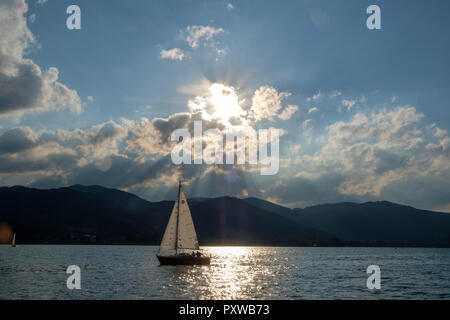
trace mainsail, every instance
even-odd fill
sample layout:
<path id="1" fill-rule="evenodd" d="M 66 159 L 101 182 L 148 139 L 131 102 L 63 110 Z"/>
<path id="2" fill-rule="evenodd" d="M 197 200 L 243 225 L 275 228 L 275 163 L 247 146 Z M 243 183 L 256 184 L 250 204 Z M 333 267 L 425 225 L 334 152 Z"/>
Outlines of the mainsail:
<path id="1" fill-rule="evenodd" d="M 180 183 L 179 189 L 179 193 L 178 197 L 179 205 L 178 237 L 177 246 L 178 249 L 193 249 L 198 250 L 199 248 L 197 237 L 194 225 L 189 207 Z"/>
<path id="2" fill-rule="evenodd" d="M 180 183 L 177 200 L 176 200 L 160 246 L 160 251 L 187 249 L 198 250 L 199 246 L 196 233 L 191 214 L 191 213 L 185 196 Z"/>
<path id="3" fill-rule="evenodd" d="M 176 200 L 174 206 L 167 225 L 162 241 L 160 245 L 160 251 L 172 250 L 176 250 L 177 227 L 178 213 L 178 200 Z"/>

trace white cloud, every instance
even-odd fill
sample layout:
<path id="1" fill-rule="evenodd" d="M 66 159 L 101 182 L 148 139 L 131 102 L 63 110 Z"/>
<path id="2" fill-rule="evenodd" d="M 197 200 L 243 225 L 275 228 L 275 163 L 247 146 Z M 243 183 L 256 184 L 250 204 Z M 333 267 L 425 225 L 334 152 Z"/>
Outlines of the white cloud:
<path id="1" fill-rule="evenodd" d="M 229 2 L 226 4 L 227 8 L 227 9 L 232 10 L 234 9 L 234 7 L 232 3 Z"/>
<path id="2" fill-rule="evenodd" d="M 251 109 L 254 114 L 256 119 L 259 120 L 266 118 L 271 118 L 275 116 L 282 107 L 282 100 L 285 98 L 290 96 L 290 93 L 284 92 L 278 93 L 276 89 L 272 87 L 267 86 L 263 86 L 256 90 L 252 98 L 252 105 Z"/>
<path id="3" fill-rule="evenodd" d="M 307 100 L 307 102 L 313 101 L 317 100 L 321 98 L 321 93 L 319 90 L 319 92 L 312 96 L 313 97 L 308 97 Z"/>
<path id="4" fill-rule="evenodd" d="M 309 109 L 308 112 L 310 114 L 314 112 L 316 112 L 320 110 L 316 107 L 313 107 Z"/>
<path id="5" fill-rule="evenodd" d="M 6 68 L 11 72 L 14 67 L 8 64 L 15 64 L 17 59 L 21 59 L 23 56 L 24 49 L 35 43 L 35 38 L 27 26 L 27 22 L 25 18 L 25 15 L 28 10 L 27 4 L 22 0 L 10 0 L 12 1 L 3 2 L 0 7 L 0 53 L 4 56 L 9 58 L 9 60 L 3 60 L 1 66 L 2 70 Z"/>
<path id="6" fill-rule="evenodd" d="M 390 111 L 382 111 L 368 115 L 363 113 L 358 113 L 353 116 L 351 122 L 337 122 L 329 127 L 329 134 L 332 138 L 333 142 L 339 145 L 348 144 L 353 144 L 360 141 L 367 140 L 377 140 L 377 147 L 401 147 L 404 149 L 409 149 L 415 146 L 418 142 L 419 134 L 411 125 L 420 121 L 425 115 L 417 112 L 415 108 L 410 106 L 403 106 Z"/>
<path id="7" fill-rule="evenodd" d="M 312 125 L 310 124 L 314 121 L 311 119 L 307 119 L 302 122 L 302 127 L 304 130 L 309 128 Z"/>
<path id="8" fill-rule="evenodd" d="M 345 99 L 341 101 L 342 105 L 346 106 L 347 107 L 347 111 L 351 111 L 352 107 L 358 102 L 355 100 L 349 100 Z"/>
<path id="9" fill-rule="evenodd" d="M 186 56 L 182 49 L 176 48 L 175 48 L 168 50 L 164 50 L 164 49 L 160 51 L 160 58 L 163 59 L 180 60 L 180 61 L 184 59 Z"/>
<path id="10" fill-rule="evenodd" d="M 342 95 L 342 92 L 337 90 L 333 91 L 330 95 L 330 98 L 332 98 Z"/>
<path id="11" fill-rule="evenodd" d="M 298 112 L 299 107 L 295 105 L 289 105 L 277 116 L 282 120 L 289 120 L 293 115 L 297 110 Z"/>
<path id="12" fill-rule="evenodd" d="M 442 129 L 438 127 L 437 127 L 434 135 L 439 138 L 442 138 L 448 135 L 448 134 L 447 130 Z"/>
<path id="13" fill-rule="evenodd" d="M 339 193 L 349 195 L 365 195 L 370 194 L 376 196 L 380 195 L 384 187 L 406 178 L 426 174 L 435 156 L 426 150 L 426 143 L 427 137 L 424 131 L 418 129 L 414 126 L 423 118 L 423 114 L 418 113 L 414 107 L 406 106 L 389 111 L 384 110 L 370 114 L 359 113 L 355 114 L 350 121 L 340 121 L 330 125 L 327 129 L 328 140 L 320 152 L 312 156 L 306 156 L 302 160 L 307 176 L 314 172 L 319 175 L 331 171 L 345 176 L 344 181 L 339 186 Z"/>
<path id="14" fill-rule="evenodd" d="M 295 144 L 297 145 L 293 145 L 289 146 L 289 152 L 294 156 L 298 154 L 299 154 L 300 151 L 302 147 L 300 144 Z"/>
<path id="15" fill-rule="evenodd" d="M 268 194 L 281 198 L 282 203 L 303 201 L 303 205 L 308 205 L 332 201 L 365 201 L 377 199 L 409 204 L 422 208 L 450 208 L 450 138 L 444 129 L 437 130 L 436 126 L 428 126 L 423 123 L 424 115 L 411 106 L 407 105 L 390 110 L 380 110 L 370 113 L 358 112 L 348 120 L 336 122 L 327 127 L 322 144 L 319 150 L 300 149 L 301 153 L 287 159 L 279 176 L 291 187 L 283 189 L 271 187 L 266 190 Z M 304 130 L 310 130 L 311 119 L 303 122 Z M 301 196 L 298 190 L 302 190 L 305 195 Z M 297 191 L 289 195 L 289 190 Z"/>
<path id="16" fill-rule="evenodd" d="M 75 113 L 82 112 L 81 101 L 76 91 L 68 88 L 58 81 L 58 69 L 53 67 L 44 72 L 32 60 L 24 58 L 24 52 L 37 42 L 28 27 L 25 15 L 29 9 L 23 0 L 11 0 L 0 5 L 0 116 L 19 116 L 25 113 L 67 109 Z"/>
<path id="17" fill-rule="evenodd" d="M 190 47 L 195 48 L 199 46 L 200 42 L 206 42 L 212 39 L 217 35 L 226 31 L 222 28 L 216 28 L 212 26 L 194 25 L 186 27 L 185 35 L 185 39 L 188 43 Z"/>
<path id="18" fill-rule="evenodd" d="M 222 49 L 224 48 L 220 49 L 218 48 L 217 47 L 216 52 L 219 56 L 224 55 L 227 53 L 226 49 Z"/>

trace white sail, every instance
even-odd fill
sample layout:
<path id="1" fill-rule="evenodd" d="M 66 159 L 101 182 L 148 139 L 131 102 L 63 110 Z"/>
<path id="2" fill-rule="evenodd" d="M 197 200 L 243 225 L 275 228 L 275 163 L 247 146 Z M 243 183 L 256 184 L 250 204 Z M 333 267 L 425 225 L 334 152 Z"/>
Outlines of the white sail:
<path id="1" fill-rule="evenodd" d="M 178 197 L 179 205 L 179 213 L 178 234 L 177 249 L 191 249 L 198 250 L 199 246 L 195 229 L 191 214 L 186 198 L 182 189 L 180 184 Z"/>
<path id="2" fill-rule="evenodd" d="M 190 210 L 180 183 L 178 195 L 168 222 L 160 247 L 160 251 L 168 251 L 182 249 L 198 250 L 199 246 Z"/>
<path id="3" fill-rule="evenodd" d="M 177 227 L 178 213 L 178 201 L 175 201 L 175 203 L 166 228 L 162 241 L 160 245 L 160 251 L 172 250 L 176 250 Z"/>

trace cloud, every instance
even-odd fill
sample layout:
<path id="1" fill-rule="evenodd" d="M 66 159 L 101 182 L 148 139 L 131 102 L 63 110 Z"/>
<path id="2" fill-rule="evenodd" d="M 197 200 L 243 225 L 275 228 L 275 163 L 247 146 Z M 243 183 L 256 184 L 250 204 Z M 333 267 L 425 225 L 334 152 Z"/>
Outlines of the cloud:
<path id="1" fill-rule="evenodd" d="M 390 111 L 385 110 L 372 114 L 358 113 L 353 116 L 351 121 L 347 122 L 340 121 L 335 123 L 329 127 L 329 133 L 336 144 L 351 144 L 363 140 L 370 140 L 374 139 L 380 143 L 391 146 L 396 146 L 400 145 L 404 148 L 412 148 L 418 141 L 419 132 L 409 126 L 420 121 L 425 116 L 417 112 L 415 108 L 411 106 L 403 106 Z"/>
<path id="2" fill-rule="evenodd" d="M 225 30 L 221 28 L 217 28 L 210 26 L 196 25 L 186 27 L 185 35 L 185 39 L 188 43 L 191 48 L 197 48 L 201 42 L 207 42 L 213 39 L 217 35 L 225 32 Z"/>
<path id="3" fill-rule="evenodd" d="M 178 60 L 180 61 L 186 58 L 186 56 L 182 49 L 176 48 L 175 48 L 168 50 L 164 50 L 164 49 L 160 51 L 160 58 L 163 59 Z"/>
<path id="4" fill-rule="evenodd" d="M 233 4 L 229 2 L 227 2 L 226 5 L 228 10 L 233 10 L 234 8 Z"/>
<path id="5" fill-rule="evenodd" d="M 26 126 L 22 128 L 15 128 L 7 131 L 0 135 L 0 155 L 15 153 L 26 150 L 28 150 L 36 145 L 36 137 L 32 130 Z"/>
<path id="6" fill-rule="evenodd" d="M 319 90 L 319 92 L 311 97 L 309 97 L 307 98 L 307 102 L 314 101 L 315 101 L 321 98 L 321 93 Z"/>
<path id="7" fill-rule="evenodd" d="M 90 137 L 90 143 L 94 145 L 97 145 L 106 141 L 114 139 L 119 136 L 120 136 L 121 133 L 123 128 L 115 123 L 111 121 L 100 126 L 95 126 L 94 128 L 98 128 Z"/>
<path id="8" fill-rule="evenodd" d="M 336 90 L 332 92 L 331 92 L 329 96 L 330 98 L 334 98 L 343 94 L 341 93 L 343 92 Z"/>
<path id="9" fill-rule="evenodd" d="M 256 119 L 259 120 L 267 118 L 270 119 L 277 115 L 278 111 L 282 108 L 282 100 L 291 95 L 290 93 L 284 92 L 279 93 L 275 88 L 268 86 L 263 86 L 256 90 L 252 98 L 252 105 L 251 109 L 254 114 Z"/>
<path id="10" fill-rule="evenodd" d="M 120 125 L 112 121 L 93 126 L 87 129 L 44 131 L 37 132 L 27 127 L 22 127 L 11 129 L 0 134 L 0 184 L 25 184 L 39 187 L 60 186 L 80 183 L 85 184 L 98 184 L 118 188 L 153 188 L 157 185 L 175 183 L 180 174 L 186 175 L 198 175 L 207 167 L 188 166 L 180 173 L 180 168 L 175 166 L 170 159 L 170 153 L 176 142 L 170 141 L 170 136 L 175 129 L 186 128 L 191 132 L 193 128 L 193 121 L 202 119 L 199 113 L 179 113 L 166 118 L 156 118 L 152 120 L 144 118 L 139 121 L 124 120 Z M 224 129 L 219 122 L 203 121 L 203 129 L 214 128 Z"/>
<path id="11" fill-rule="evenodd" d="M 273 196 L 283 203 L 298 206 L 303 206 L 326 202 L 387 200 L 416 206 L 420 208 L 437 209 L 450 207 L 450 139 L 446 130 L 438 129 L 434 126 L 427 126 L 424 122 L 424 115 L 411 106 L 406 105 L 389 110 L 383 109 L 370 113 L 358 112 L 349 119 L 333 123 L 326 128 L 323 143 L 318 150 L 308 151 L 307 147 L 299 150 L 303 152 L 281 160 L 282 166 L 278 177 L 283 183 L 276 187 L 272 184 L 264 190 L 264 196 Z M 307 127 L 312 120 L 304 120 L 303 125 Z M 289 190 L 296 190 L 296 194 L 289 194 Z"/>
<path id="12" fill-rule="evenodd" d="M 307 119 L 303 121 L 302 124 L 302 128 L 304 129 L 308 129 L 313 121 L 312 119 Z"/>
<path id="13" fill-rule="evenodd" d="M 61 129 L 36 131 L 26 127 L 20 127 L 3 132 L 0 136 L 0 184 L 25 184 L 40 187 L 58 186 L 77 183 L 98 184 L 130 190 L 146 190 L 156 188 L 167 188 L 170 183 L 181 177 L 186 181 L 203 179 L 205 170 L 212 168 L 207 166 L 185 166 L 181 168 L 174 165 L 169 156 L 176 142 L 171 140 L 171 136 L 175 129 L 185 128 L 193 135 L 194 121 L 201 120 L 204 131 L 214 128 L 226 133 L 250 130 L 252 123 L 245 118 L 246 114 L 239 104 L 238 98 L 234 88 L 218 84 L 211 84 L 205 96 L 197 96 L 192 103 L 190 112 L 176 113 L 164 118 L 132 120 L 122 119 L 121 124 L 111 121 L 99 124 L 86 129 L 65 130 Z M 221 113 L 226 112 L 222 115 L 234 115 L 229 119 L 230 125 L 224 125 L 225 118 L 212 116 Z M 208 104 L 224 108 L 207 113 Z M 218 170 L 226 170 L 234 166 L 228 165 L 218 166 Z M 230 103 L 235 104 L 236 112 L 230 114 Z M 206 137 L 203 141 L 205 149 L 210 143 Z M 288 106 L 287 110 L 292 113 L 296 106 Z M 196 102 L 200 105 L 193 106 Z M 254 167 L 249 169 L 255 171 Z M 286 132 L 282 131 L 281 136 Z"/>
<path id="14" fill-rule="evenodd" d="M 63 184 L 72 182 L 89 168 L 96 168 L 106 176 L 108 170 L 97 164 L 108 159 L 126 159 L 138 166 L 142 155 L 137 152 L 133 152 L 132 141 L 133 136 L 129 133 L 135 129 L 138 123 L 126 122 L 120 125 L 110 121 L 84 130 L 78 129 L 69 131 L 63 130 L 37 132 L 27 127 L 15 128 L 0 134 L 0 181 L 10 180 L 14 177 L 19 180 L 23 177 L 27 177 L 28 184 L 44 178 L 48 182 L 48 177 L 52 177 L 53 181 L 58 181 Z M 97 183 L 104 183 L 100 179 Z M 96 176 L 91 171 L 92 177 Z M 159 149 L 156 145 L 154 150 Z"/>
<path id="15" fill-rule="evenodd" d="M 339 191 L 345 195 L 371 195 L 379 198 L 389 186 L 406 180 L 411 181 L 417 179 L 450 176 L 449 165 L 442 165 L 443 158 L 449 160 L 449 153 L 443 148 L 436 149 L 432 153 L 428 147 L 435 138 L 428 132 L 424 126 L 420 129 L 416 128 L 425 115 L 417 112 L 415 108 L 410 106 L 403 106 L 390 111 L 385 110 L 370 114 L 358 113 L 348 122 L 340 121 L 328 126 L 328 142 L 317 156 L 321 164 L 336 168 L 341 174 L 345 174 L 346 178 L 339 186 Z M 441 144 L 448 136 L 443 134 L 439 140 Z"/>
<path id="16" fill-rule="evenodd" d="M 282 120 L 289 120 L 293 115 L 297 110 L 298 112 L 299 107 L 295 105 L 289 105 L 277 116 Z"/>
<path id="17" fill-rule="evenodd" d="M 352 108 L 357 102 L 356 100 L 347 100 L 345 99 L 341 101 L 341 103 L 342 105 L 347 107 L 347 111 L 350 111 Z"/>
<path id="18" fill-rule="evenodd" d="M 195 96 L 195 98 L 188 101 L 188 106 L 191 112 L 200 113 L 202 119 L 210 121 L 217 121 L 226 126 L 231 126 L 233 121 L 234 124 L 243 124 L 247 122 L 246 113 L 243 109 L 239 101 L 237 89 L 231 86 L 227 86 L 219 83 L 214 83 L 209 85 L 208 89 L 203 91 L 200 95 Z"/>
<path id="19" fill-rule="evenodd" d="M 316 107 L 313 107 L 309 109 L 308 112 L 310 114 L 314 112 L 316 112 L 320 110 Z"/>
<path id="20" fill-rule="evenodd" d="M 174 143 L 169 137 L 175 129 L 186 128 L 191 132 L 194 120 L 203 120 L 203 129 L 241 126 L 247 128 L 263 124 L 260 120 L 290 120 L 299 109 L 297 105 L 285 103 L 291 93 L 278 91 L 273 86 L 262 86 L 248 96 L 251 101 L 244 105 L 238 95 L 238 89 L 228 86 L 208 83 L 204 92 L 193 89 L 188 104 L 189 112 L 180 112 L 163 118 L 114 121 L 99 124 L 85 129 L 36 131 L 26 126 L 0 131 L 0 184 L 25 184 L 37 186 L 58 186 L 77 183 L 100 184 L 153 196 L 159 196 L 169 191 L 179 178 L 211 196 L 228 192 L 237 195 L 259 196 L 274 199 L 283 204 L 306 205 L 334 201 L 351 201 L 367 199 L 388 199 L 428 208 L 448 207 L 450 196 L 450 139 L 447 131 L 436 126 L 424 126 L 424 115 L 411 106 L 405 106 L 368 112 L 357 112 L 347 119 L 329 124 L 313 142 L 318 144 L 312 150 L 309 143 L 297 144 L 287 152 L 295 153 L 295 157 L 282 159 L 282 167 L 276 181 L 259 176 L 259 170 L 246 166 L 174 166 L 169 158 Z M 0 6 L 0 114 L 7 115 L 50 110 L 70 110 L 75 113 L 81 112 L 81 103 L 77 92 L 58 82 L 58 70 L 52 67 L 43 72 L 32 60 L 24 59 L 24 52 L 37 44 L 24 19 L 27 8 L 23 1 L 12 0 Z M 186 40 L 193 49 L 205 44 L 225 30 L 206 26 L 191 26 L 186 29 Z M 187 57 L 181 49 L 160 50 L 161 59 L 183 60 Z M 311 139 L 313 119 L 305 119 L 301 125 L 305 131 L 306 139 Z M 340 104 L 351 110 L 358 101 L 343 99 Z M 321 91 L 306 100 L 315 101 L 321 98 Z M 5 20 L 11 24 L 10 32 L 5 32 Z M 319 110 L 316 106 L 308 110 L 309 115 Z M 341 92 L 335 91 L 329 97 L 342 96 Z M 4 15 L 6 11 L 17 18 L 12 19 Z M 88 102 L 95 99 L 91 96 L 87 96 Z"/>
<path id="21" fill-rule="evenodd" d="M 448 131 L 440 128 L 436 128 L 436 130 L 434 134 L 436 137 L 441 138 L 442 138 L 448 135 Z"/>
<path id="22" fill-rule="evenodd" d="M 24 52 L 36 43 L 34 36 L 28 28 L 25 14 L 29 10 L 24 0 L 12 0 L 0 3 L 0 116 L 21 115 L 25 113 L 67 109 L 74 113 L 82 112 L 81 102 L 77 92 L 58 82 L 58 69 L 51 67 L 46 72 L 42 72 L 39 66 L 29 59 L 24 59 Z"/>
<path id="23" fill-rule="evenodd" d="M 371 200 L 380 199 L 401 202 L 425 208 L 448 208 L 450 196 L 450 139 L 447 131 L 436 126 L 426 126 L 423 122 L 424 116 L 411 106 L 403 106 L 388 110 L 383 109 L 370 113 L 357 112 L 350 119 L 334 122 L 325 128 L 323 144 L 312 152 L 298 144 L 288 149 L 289 157 L 281 160 L 282 165 L 277 177 L 261 177 L 253 167 L 224 165 L 220 166 L 197 165 L 179 167 L 172 164 L 170 155 L 174 142 L 170 141 L 170 136 L 174 129 L 185 128 L 192 132 L 193 121 L 203 118 L 199 111 L 174 114 L 166 118 L 142 119 L 138 121 L 124 120 L 120 123 L 110 121 L 86 129 L 44 131 L 35 131 L 27 127 L 14 128 L 0 133 L 0 184 L 26 184 L 39 187 L 58 186 L 77 183 L 88 184 L 101 184 L 106 186 L 120 188 L 149 197 L 153 200 L 172 190 L 178 179 L 183 178 L 190 187 L 205 196 L 216 196 L 222 194 L 243 195 L 247 191 L 249 196 L 270 197 L 283 204 L 302 206 L 326 202 Z M 212 128 L 224 129 L 220 122 L 203 120 L 203 129 Z M 312 120 L 307 118 L 302 125 L 309 130 Z"/>

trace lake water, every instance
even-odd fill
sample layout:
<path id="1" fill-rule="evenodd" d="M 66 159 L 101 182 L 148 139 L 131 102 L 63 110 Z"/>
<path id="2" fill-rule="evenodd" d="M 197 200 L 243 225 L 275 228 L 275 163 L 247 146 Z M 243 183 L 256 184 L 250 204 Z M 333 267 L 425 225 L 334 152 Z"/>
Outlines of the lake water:
<path id="1" fill-rule="evenodd" d="M 211 266 L 160 266 L 155 256 L 158 246 L 75 246 L 53 245 L 19 245 L 15 248 L 0 245 L 0 299 L 450 299 L 450 249 L 394 248 L 336 248 L 222 247 L 204 247 L 212 256 Z M 366 288 L 367 275 L 366 268 L 373 263 L 381 268 L 381 289 L 373 292 Z M 69 265 L 78 265 L 81 269 L 81 290 L 69 290 L 66 286 L 67 277 L 66 270 Z"/>

